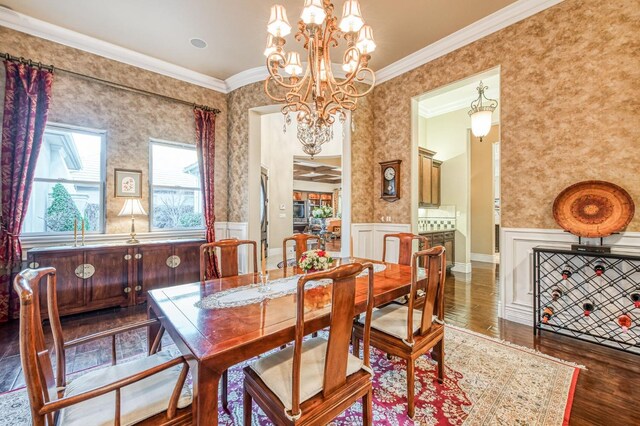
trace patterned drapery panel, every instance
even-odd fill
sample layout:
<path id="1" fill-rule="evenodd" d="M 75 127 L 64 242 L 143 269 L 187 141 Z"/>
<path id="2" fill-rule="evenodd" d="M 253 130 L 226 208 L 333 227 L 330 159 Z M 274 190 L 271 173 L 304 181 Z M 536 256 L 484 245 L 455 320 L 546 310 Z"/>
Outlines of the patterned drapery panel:
<path id="1" fill-rule="evenodd" d="M 196 128 L 196 146 L 198 158 L 202 192 L 203 198 L 203 208 L 207 242 L 214 242 L 215 240 L 215 169 L 215 122 L 216 116 L 213 112 L 195 107 L 194 111 Z M 207 277 L 219 277 L 220 273 L 217 258 L 215 254 L 207 257 L 206 274 Z"/>
<path id="2" fill-rule="evenodd" d="M 34 66 L 7 60 L 5 64 L 6 76 L 1 148 L 1 163 L 2 211 L 0 223 L 0 323 L 9 320 L 10 279 L 12 269 L 20 264 L 21 258 L 21 246 L 19 238 L 24 218 L 26 214 L 38 156 L 40 150 L 50 104 L 53 75 L 51 71 Z"/>

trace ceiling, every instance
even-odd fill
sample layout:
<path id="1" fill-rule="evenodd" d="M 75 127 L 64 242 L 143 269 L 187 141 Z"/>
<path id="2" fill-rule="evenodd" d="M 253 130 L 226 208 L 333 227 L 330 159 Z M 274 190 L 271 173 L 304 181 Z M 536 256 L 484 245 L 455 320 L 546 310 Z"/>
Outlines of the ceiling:
<path id="1" fill-rule="evenodd" d="M 316 157 L 313 161 L 305 157 L 294 157 L 293 170 L 294 180 L 301 181 L 306 181 L 319 183 L 340 184 L 342 179 L 341 157 Z"/>
<path id="2" fill-rule="evenodd" d="M 266 26 L 270 7 L 276 0 L 113 0 L 106 1 L 68 0 L 0 0 L 1 4 L 28 16 L 189 69 L 222 80 L 246 70 L 264 65 L 263 51 L 266 39 Z M 479 20 L 515 2 L 515 0 L 404 0 L 400 1 L 360 0 L 365 21 L 373 27 L 377 48 L 371 60 L 371 68 L 378 70 Z M 297 20 L 303 4 L 303 0 L 277 0 L 286 7 L 291 25 Z M 188 41 L 192 38 L 201 38 L 209 44 L 205 49 L 194 48 Z M 343 0 L 335 0 L 337 15 L 341 15 Z M 297 45 L 292 34 L 287 37 L 287 48 Z"/>

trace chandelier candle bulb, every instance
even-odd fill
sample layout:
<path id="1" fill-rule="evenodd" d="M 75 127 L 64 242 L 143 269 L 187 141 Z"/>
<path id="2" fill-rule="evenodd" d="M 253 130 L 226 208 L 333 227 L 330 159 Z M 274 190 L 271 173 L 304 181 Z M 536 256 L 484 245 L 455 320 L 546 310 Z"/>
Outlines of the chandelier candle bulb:
<path id="1" fill-rule="evenodd" d="M 353 32 L 357 32 L 361 29 L 364 24 L 358 0 L 346 0 L 343 6 L 343 13 L 342 18 L 339 25 L 341 31 L 345 33 Z"/>
<path id="2" fill-rule="evenodd" d="M 302 74 L 303 69 L 300 58 L 299 54 L 296 52 L 287 52 L 287 58 L 285 68 L 285 72 L 293 76 L 297 76 Z"/>
<path id="3" fill-rule="evenodd" d="M 271 7 L 271 13 L 269 21 L 267 26 L 267 30 L 272 36 L 281 38 L 287 36 L 291 31 L 291 26 L 288 21 L 286 11 L 283 5 L 275 5 Z"/>

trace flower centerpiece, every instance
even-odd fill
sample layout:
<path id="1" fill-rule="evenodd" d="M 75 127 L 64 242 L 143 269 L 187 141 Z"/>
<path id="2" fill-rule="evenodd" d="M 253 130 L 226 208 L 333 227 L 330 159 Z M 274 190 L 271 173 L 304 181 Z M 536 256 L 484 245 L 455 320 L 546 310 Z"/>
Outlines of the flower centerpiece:
<path id="1" fill-rule="evenodd" d="M 314 208 L 311 213 L 314 218 L 321 219 L 329 218 L 333 216 L 333 211 L 332 207 L 327 205 L 322 205 L 324 206 L 319 206 Z"/>
<path id="2" fill-rule="evenodd" d="M 306 272 L 311 272 L 325 270 L 330 268 L 334 260 L 325 250 L 310 250 L 303 253 L 299 261 L 298 265 Z"/>

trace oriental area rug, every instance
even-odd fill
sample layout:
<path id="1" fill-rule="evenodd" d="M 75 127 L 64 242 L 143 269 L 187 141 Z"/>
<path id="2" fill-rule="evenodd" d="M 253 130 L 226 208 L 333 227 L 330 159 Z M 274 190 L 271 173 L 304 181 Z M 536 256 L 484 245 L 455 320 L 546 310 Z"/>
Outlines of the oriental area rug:
<path id="1" fill-rule="evenodd" d="M 416 413 L 413 420 L 406 415 L 406 368 L 403 360 L 393 357 L 389 361 L 385 354 L 373 349 L 371 361 L 374 372 L 373 422 L 377 425 L 560 425 L 568 423 L 573 395 L 580 366 L 541 354 L 530 349 L 517 346 L 459 328 L 447 325 L 445 335 L 445 380 L 443 384 L 436 383 L 436 365 L 428 355 L 416 360 Z M 26 389 L 19 389 L 0 395 L 0 426 L 25 426 L 31 424 Z M 220 410 L 220 425 L 242 425 L 242 387 L 244 363 L 229 369 L 229 414 Z M 354 425 L 362 423 L 362 408 L 359 402 L 334 420 L 330 425 Z M 254 403 L 253 425 L 271 424 Z"/>

